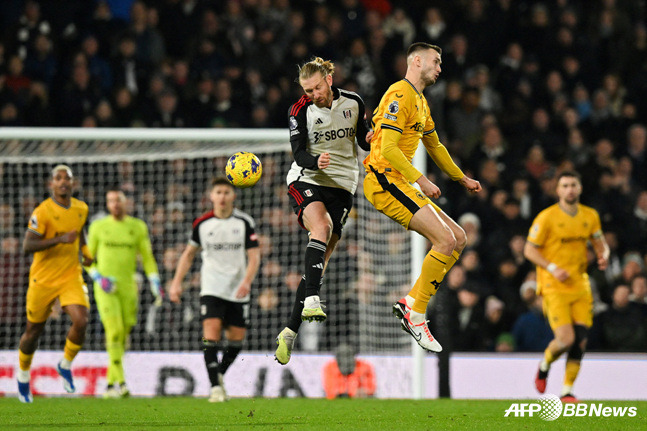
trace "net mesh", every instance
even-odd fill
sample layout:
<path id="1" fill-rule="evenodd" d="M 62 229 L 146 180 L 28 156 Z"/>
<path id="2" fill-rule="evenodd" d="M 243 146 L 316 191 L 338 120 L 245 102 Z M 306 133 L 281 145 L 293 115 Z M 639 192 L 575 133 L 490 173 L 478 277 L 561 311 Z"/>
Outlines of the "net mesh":
<path id="1" fill-rule="evenodd" d="M 116 139 L 101 133 L 77 138 L 3 139 L 0 133 L 0 218 L 2 230 L 0 249 L 0 349 L 15 349 L 25 324 L 24 304 L 31 258 L 22 252 L 21 243 L 31 211 L 48 195 L 47 180 L 50 169 L 59 162 L 70 165 L 77 179 L 75 196 L 89 205 L 89 222 L 105 214 L 105 190 L 117 184 L 129 198 L 129 213 L 146 221 L 163 283 L 168 286 L 173 277 L 178 260 L 187 242 L 193 219 L 212 208 L 206 190 L 212 178 L 223 174 L 227 156 L 241 150 L 254 152 L 263 162 L 263 177 L 254 188 L 237 190 L 236 206 L 255 218 L 261 249 L 261 268 L 252 288 L 250 328 L 248 332 L 246 350 L 274 351 L 274 339 L 287 322 L 302 271 L 307 235 L 298 225 L 288 200 L 285 177 L 293 160 L 286 137 L 276 131 L 242 134 L 237 138 L 211 131 L 209 139 L 193 140 L 147 137 L 141 130 L 133 138 L 125 132 Z M 375 210 L 363 197 L 360 184 L 354 207 L 326 273 L 322 293 L 329 319 L 323 324 L 303 323 L 295 351 L 331 351 L 341 342 L 352 343 L 361 353 L 373 353 L 400 349 L 410 344 L 391 314 L 391 304 L 410 288 L 410 241 L 406 232 Z M 192 351 L 200 349 L 201 326 L 199 312 L 200 260 L 198 256 L 186 278 L 182 305 L 165 302 L 160 308 L 152 307 L 153 300 L 143 273 L 139 273 L 140 304 L 138 322 L 131 333 L 130 350 Z M 62 349 L 69 324 L 68 317 L 55 308 L 40 342 L 40 349 Z M 104 350 L 103 329 L 89 288 L 92 303 L 85 350 Z"/>

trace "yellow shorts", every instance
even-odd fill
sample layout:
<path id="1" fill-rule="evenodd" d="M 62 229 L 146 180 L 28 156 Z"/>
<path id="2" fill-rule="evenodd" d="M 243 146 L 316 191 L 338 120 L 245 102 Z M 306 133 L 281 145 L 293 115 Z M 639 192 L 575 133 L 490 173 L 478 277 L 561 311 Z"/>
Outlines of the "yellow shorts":
<path id="1" fill-rule="evenodd" d="M 368 172 L 364 180 L 364 194 L 367 199 L 376 209 L 399 223 L 407 229 L 411 219 L 418 210 L 426 205 L 430 205 L 434 208 L 436 212 L 442 212 L 440 208 L 413 186 L 400 174 L 379 173 L 371 168 L 372 172 Z"/>
<path id="2" fill-rule="evenodd" d="M 52 310 L 55 299 L 58 298 L 62 307 L 75 304 L 84 306 L 89 309 L 89 300 L 87 287 L 80 277 L 78 281 L 72 281 L 64 285 L 55 287 L 49 287 L 36 284 L 32 282 L 28 288 L 26 298 L 26 306 L 27 318 L 30 322 L 37 323 L 45 322 L 48 318 Z"/>
<path id="3" fill-rule="evenodd" d="M 560 326 L 577 324 L 582 325 L 588 328 L 592 326 L 593 316 L 593 298 L 590 289 L 578 289 L 572 292 L 564 291 L 554 291 L 542 294 L 543 300 L 544 312 L 553 331 Z"/>

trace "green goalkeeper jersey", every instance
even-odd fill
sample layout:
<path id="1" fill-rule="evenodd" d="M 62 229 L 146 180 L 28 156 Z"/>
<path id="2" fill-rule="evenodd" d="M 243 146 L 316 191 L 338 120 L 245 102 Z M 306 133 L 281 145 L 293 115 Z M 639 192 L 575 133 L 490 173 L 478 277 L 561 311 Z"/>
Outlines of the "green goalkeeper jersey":
<path id="1" fill-rule="evenodd" d="M 144 271 L 148 276 L 158 273 L 158 267 L 153 255 L 147 226 L 143 220 L 126 215 L 122 221 L 116 220 L 113 216 L 109 215 L 101 219 L 94 221 L 90 226 L 88 236 L 88 246 L 95 259 L 93 266 L 102 276 L 114 278 L 118 285 L 134 284 L 134 276 L 137 266 L 137 254 L 141 255 Z"/>

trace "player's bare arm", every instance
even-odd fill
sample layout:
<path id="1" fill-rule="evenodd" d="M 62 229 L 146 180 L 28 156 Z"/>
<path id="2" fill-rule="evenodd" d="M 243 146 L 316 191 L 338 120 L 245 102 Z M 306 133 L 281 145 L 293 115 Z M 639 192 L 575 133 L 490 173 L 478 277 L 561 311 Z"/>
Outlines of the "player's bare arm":
<path id="1" fill-rule="evenodd" d="M 591 239 L 591 243 L 596 254 L 597 260 L 598 268 L 603 271 L 607 269 L 609 261 L 610 249 L 601 230 L 593 234 Z"/>
<path id="2" fill-rule="evenodd" d="M 531 262 L 547 270 L 554 277 L 561 282 L 566 281 L 571 275 L 565 270 L 559 267 L 545 258 L 541 252 L 539 247 L 527 241 L 524 248 L 524 256 Z"/>
<path id="3" fill-rule="evenodd" d="M 45 250 L 59 244 L 70 244 L 74 242 L 78 235 L 78 231 L 70 231 L 53 238 L 45 239 L 30 231 L 27 231 L 23 242 L 23 250 L 27 253 L 32 253 Z"/>
<path id="4" fill-rule="evenodd" d="M 182 282 L 189 270 L 199 248 L 188 244 L 185 249 L 179 260 L 177 268 L 169 290 L 169 297 L 172 303 L 181 303 L 181 296 L 183 291 L 182 286 Z"/>
<path id="5" fill-rule="evenodd" d="M 254 247 L 247 249 L 247 256 L 248 262 L 245 276 L 239 285 L 236 292 L 236 298 L 243 298 L 248 295 L 251 289 L 251 285 L 257 273 L 260 266 L 260 247 Z"/>

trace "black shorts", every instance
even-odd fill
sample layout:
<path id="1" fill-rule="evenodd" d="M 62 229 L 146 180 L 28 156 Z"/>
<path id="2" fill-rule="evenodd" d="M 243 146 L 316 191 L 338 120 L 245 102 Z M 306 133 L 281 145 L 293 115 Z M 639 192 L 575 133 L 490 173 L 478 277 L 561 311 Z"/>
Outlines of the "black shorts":
<path id="1" fill-rule="evenodd" d="M 200 312 L 201 320 L 212 318 L 220 318 L 223 322 L 223 327 L 232 326 L 241 327 L 245 328 L 249 327 L 249 310 L 250 306 L 248 302 L 241 303 L 229 301 L 218 297 L 206 295 L 200 297 Z"/>
<path id="2" fill-rule="evenodd" d="M 340 239 L 342 235 L 342 230 L 353 204 L 353 195 L 349 192 L 340 188 L 320 186 L 298 181 L 295 181 L 288 186 L 288 193 L 291 204 L 301 226 L 305 229 L 302 219 L 303 211 L 307 205 L 318 200 L 323 203 L 331 217 L 333 224 L 333 233 L 337 234 Z"/>

